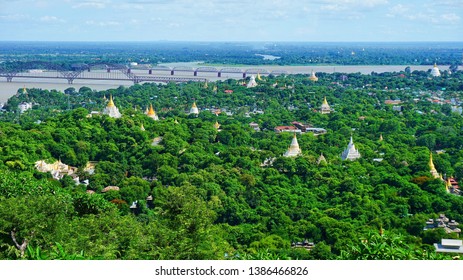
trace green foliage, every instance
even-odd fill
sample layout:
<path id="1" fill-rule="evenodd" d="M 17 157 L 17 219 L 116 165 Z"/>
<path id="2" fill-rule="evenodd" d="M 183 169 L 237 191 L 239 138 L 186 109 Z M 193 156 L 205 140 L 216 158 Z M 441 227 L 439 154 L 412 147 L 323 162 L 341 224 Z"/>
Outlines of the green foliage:
<path id="1" fill-rule="evenodd" d="M 441 213 L 463 223 L 463 202 L 460 196 L 447 193 L 443 181 L 432 178 L 429 169 L 429 154 L 431 150 L 436 168 L 444 176 L 463 178 L 462 128 L 463 118 L 445 107 L 426 101 L 438 85 L 422 71 L 400 78 L 396 72 L 370 75 L 348 74 L 346 80 L 338 73 L 321 75 L 318 83 L 309 83 L 303 75 L 265 77 L 256 88 L 248 89 L 235 80 L 211 82 L 211 87 L 218 86 L 217 94 L 194 83 L 158 85 L 148 83 L 99 92 L 83 87 L 78 91 L 66 90 L 73 109 L 67 110 L 67 97 L 57 91 L 29 90 L 29 96 L 19 95 L 11 98 L 0 124 L 0 259 L 31 259 L 355 259 L 440 259 L 428 246 L 447 235 L 440 231 L 422 231 L 426 221 Z M 274 133 L 273 128 L 278 125 L 290 125 L 294 121 L 325 128 L 328 133 L 316 136 L 310 133 L 297 135 L 303 155 L 295 158 L 282 157 L 294 135 L 287 133 Z M 65 176 L 59 181 L 52 179 L 52 174 L 35 171 L 37 160 L 59 161 L 78 168 L 76 173 L 82 181 L 88 179 L 89 185 L 75 185 L 71 177 Z M 440 83 L 449 90 L 439 93 L 444 99 L 461 98 L 462 73 L 458 71 L 449 79 L 442 77 Z M 124 116 L 117 120 L 104 115 L 87 116 L 90 110 L 102 110 L 106 103 L 102 96 L 113 95 Z M 17 121 L 12 109 L 16 103 L 32 99 L 48 105 L 24 112 Z M 363 157 L 353 162 L 339 159 L 351 136 Z M 307 239 L 316 244 L 311 250 L 291 248 L 292 241 Z M 141 112 L 151 102 L 160 116 L 160 121 L 153 121 Z M 186 116 L 185 112 L 194 98 L 202 111 L 198 117 Z M 317 112 L 325 95 L 334 111 L 327 116 Z M 384 103 L 388 99 L 403 100 L 401 114 Z M 234 113 L 215 115 L 203 108 L 221 108 Z M 93 175 L 83 170 L 89 160 L 97 162 Z M 13 231 L 19 244 L 28 240 L 26 251 L 21 252 L 11 236 Z M 262 131 L 256 132 L 248 125 L 252 122 L 258 123 Z M 383 236 L 371 233 L 380 228 L 388 230 Z M 118 186 L 119 190 L 100 192 L 107 186 Z M 327 163 L 316 164 L 321 152 Z M 224 94 L 224 89 L 232 89 L 234 94 Z M 221 126 L 218 131 L 213 127 L 216 120 Z M 129 208 L 135 201 L 138 208 Z"/>
<path id="2" fill-rule="evenodd" d="M 436 254 L 435 252 L 415 247 L 406 243 L 403 236 L 390 233 L 380 235 L 376 233 L 369 232 L 366 237 L 361 238 L 360 242 L 341 252 L 340 259 L 359 260 L 435 260 L 450 259 L 449 256 Z"/>

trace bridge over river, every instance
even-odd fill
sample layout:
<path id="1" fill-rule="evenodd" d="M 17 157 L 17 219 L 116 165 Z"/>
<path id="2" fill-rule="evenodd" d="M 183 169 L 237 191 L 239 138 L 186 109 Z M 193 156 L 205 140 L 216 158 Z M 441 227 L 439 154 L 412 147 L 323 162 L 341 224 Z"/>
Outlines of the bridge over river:
<path id="1" fill-rule="evenodd" d="M 125 81 L 132 81 L 133 83 L 148 82 L 184 82 L 193 81 L 204 82 L 213 77 L 218 78 L 222 78 L 224 74 L 237 78 L 245 78 L 249 75 L 259 74 L 262 75 L 285 75 L 290 73 L 284 70 L 277 70 L 271 71 L 261 68 L 254 68 L 244 69 L 232 67 L 219 68 L 213 67 L 201 67 L 179 66 L 172 67 L 166 66 L 155 66 L 144 69 L 136 68 L 131 68 L 125 65 L 117 64 L 78 64 L 72 65 L 71 70 L 66 69 L 59 65 L 40 61 L 23 63 L 21 71 L 10 71 L 0 68 L 0 77 L 6 78 L 6 82 L 12 82 L 14 78 L 43 79 L 64 79 L 68 81 L 68 84 L 72 84 L 74 80 L 102 80 Z"/>

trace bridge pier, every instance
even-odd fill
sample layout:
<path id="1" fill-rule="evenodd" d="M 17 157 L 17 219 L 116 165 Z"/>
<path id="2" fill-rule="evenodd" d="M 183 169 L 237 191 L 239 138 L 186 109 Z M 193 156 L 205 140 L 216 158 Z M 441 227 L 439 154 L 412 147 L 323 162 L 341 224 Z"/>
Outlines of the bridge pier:
<path id="1" fill-rule="evenodd" d="M 194 76 L 197 76 L 197 71 L 194 71 Z"/>
<path id="2" fill-rule="evenodd" d="M 6 77 L 7 81 L 8 82 L 12 82 L 12 78 L 14 77 Z"/>
<path id="3" fill-rule="evenodd" d="M 111 72 L 110 68 L 107 68 L 107 73 L 110 73 Z"/>
<path id="4" fill-rule="evenodd" d="M 129 67 L 127 70 L 127 73 L 131 73 L 131 69 Z"/>
<path id="5" fill-rule="evenodd" d="M 246 73 L 243 73 L 242 77 L 245 78 L 246 78 Z"/>
<path id="6" fill-rule="evenodd" d="M 171 70 L 171 75 L 174 75 L 174 70 Z"/>
<path id="7" fill-rule="evenodd" d="M 218 72 L 218 76 L 220 79 L 221 75 L 221 72 Z"/>
<path id="8" fill-rule="evenodd" d="M 73 84 L 73 82 L 74 78 L 67 78 L 68 82 L 68 84 Z"/>
<path id="9" fill-rule="evenodd" d="M 148 74 L 152 75 L 150 74 L 152 74 L 152 69 L 149 69 Z"/>

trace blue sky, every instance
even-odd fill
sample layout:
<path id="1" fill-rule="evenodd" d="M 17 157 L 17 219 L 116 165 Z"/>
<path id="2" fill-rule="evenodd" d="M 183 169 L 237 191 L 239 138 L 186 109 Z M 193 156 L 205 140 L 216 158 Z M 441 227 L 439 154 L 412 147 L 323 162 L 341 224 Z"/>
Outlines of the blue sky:
<path id="1" fill-rule="evenodd" d="M 309 42 L 350 41 L 463 41 L 463 0 L 411 0 L 407 1 L 387 0 L 296 0 L 289 1 L 271 0 L 250 1 L 238 0 L 133 0 L 0 0 L 0 40 L 57 41 L 156 41 L 160 40 L 181 41 L 305 41 Z"/>

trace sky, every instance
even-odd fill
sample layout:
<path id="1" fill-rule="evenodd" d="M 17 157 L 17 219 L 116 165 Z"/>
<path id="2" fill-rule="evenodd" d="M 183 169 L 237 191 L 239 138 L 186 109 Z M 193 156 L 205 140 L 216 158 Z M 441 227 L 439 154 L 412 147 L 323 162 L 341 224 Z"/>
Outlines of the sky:
<path id="1" fill-rule="evenodd" d="M 291 0 L 287 1 L 275 0 L 246 1 L 240 0 L 85 0 L 0 0 L 0 41 L 7 41 L 212 41 L 265 41 L 332 42 L 437 41 L 463 41 L 463 0 Z"/>

